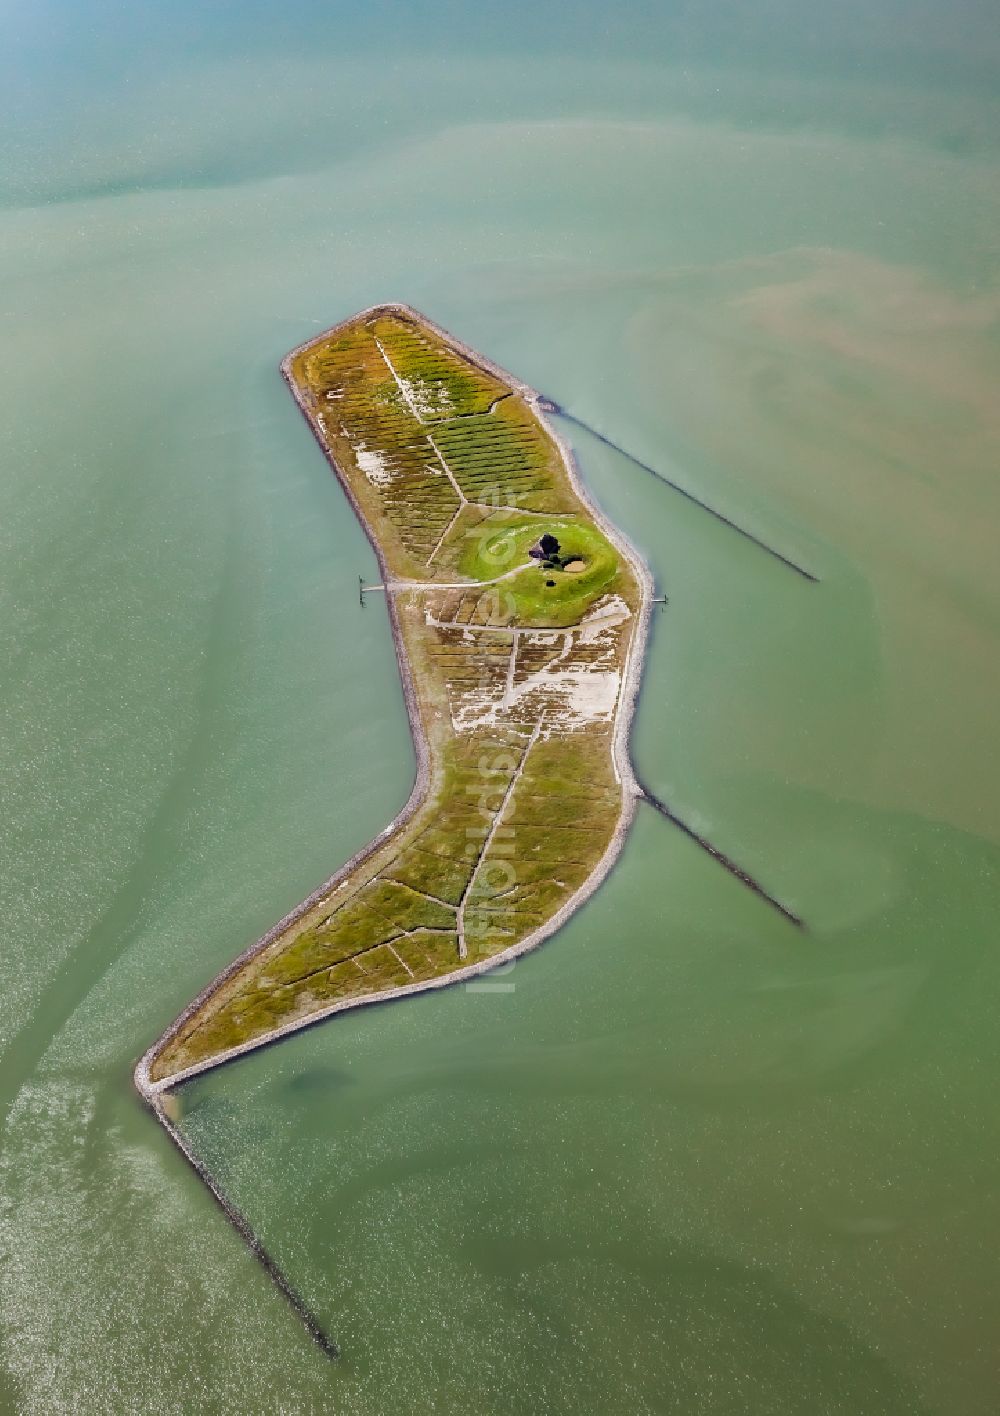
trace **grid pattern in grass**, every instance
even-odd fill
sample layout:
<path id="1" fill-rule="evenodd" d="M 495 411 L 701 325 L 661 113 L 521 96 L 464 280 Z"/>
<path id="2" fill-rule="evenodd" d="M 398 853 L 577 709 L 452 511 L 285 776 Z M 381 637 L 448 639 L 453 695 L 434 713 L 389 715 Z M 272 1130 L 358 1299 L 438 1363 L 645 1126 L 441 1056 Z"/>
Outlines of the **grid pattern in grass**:
<path id="1" fill-rule="evenodd" d="M 552 497 L 555 487 L 552 464 L 554 451 L 528 410 L 517 401 L 511 400 L 497 406 L 492 413 L 452 420 L 435 428 L 435 439 L 464 494 L 471 501 L 480 501 L 490 505 L 515 505 L 538 509 L 555 508 Z"/>
<path id="2" fill-rule="evenodd" d="M 405 317 L 393 315 L 374 319 L 370 328 L 399 374 L 407 381 L 422 418 L 428 422 L 487 411 L 496 401 L 510 396 L 510 390 L 500 381 L 426 333 Z"/>
<path id="3" fill-rule="evenodd" d="M 476 368 L 398 316 L 382 316 L 319 343 L 297 357 L 295 374 L 311 393 L 325 435 L 340 457 L 348 457 L 367 480 L 368 498 L 388 522 L 406 554 L 423 566 L 434 556 L 439 575 L 454 568 L 462 534 L 469 529 L 471 507 L 464 510 L 446 544 L 440 544 L 460 505 L 455 483 L 468 502 L 488 507 L 517 505 L 531 511 L 555 510 L 560 501 L 557 477 L 558 453 L 528 407 L 498 380 Z"/>
<path id="4" fill-rule="evenodd" d="M 381 356 L 369 329 L 362 327 L 308 352 L 303 361 L 304 374 L 325 432 L 340 457 L 350 457 L 405 550 L 418 564 L 424 564 L 460 505 L 457 493 L 441 466 L 428 437 L 408 407 Z"/>

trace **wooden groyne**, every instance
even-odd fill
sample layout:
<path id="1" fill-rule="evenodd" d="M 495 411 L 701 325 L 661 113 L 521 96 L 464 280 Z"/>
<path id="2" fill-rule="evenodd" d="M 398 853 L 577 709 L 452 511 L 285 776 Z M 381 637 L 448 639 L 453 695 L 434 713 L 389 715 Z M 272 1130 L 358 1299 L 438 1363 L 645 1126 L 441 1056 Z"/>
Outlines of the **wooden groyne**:
<path id="1" fill-rule="evenodd" d="M 641 798 L 667 820 L 675 826 L 726 869 L 730 874 L 799 929 L 806 929 L 803 919 L 773 895 L 751 875 L 705 837 L 696 831 L 680 817 L 660 798 L 645 786 L 641 786 Z"/>
<path id="2" fill-rule="evenodd" d="M 547 398 L 541 403 L 544 410 L 578 426 L 591 436 L 670 488 L 809 582 L 818 584 L 820 578 L 703 500 L 691 491 L 667 476 L 553 401 Z"/>
<path id="3" fill-rule="evenodd" d="M 292 1308 L 322 1352 L 332 1361 L 340 1356 L 338 1346 L 325 1331 L 316 1315 L 286 1277 L 242 1213 L 226 1195 L 213 1175 L 194 1153 L 177 1127 L 158 1102 L 150 1107 L 181 1154 L 207 1188 L 231 1224 Z"/>

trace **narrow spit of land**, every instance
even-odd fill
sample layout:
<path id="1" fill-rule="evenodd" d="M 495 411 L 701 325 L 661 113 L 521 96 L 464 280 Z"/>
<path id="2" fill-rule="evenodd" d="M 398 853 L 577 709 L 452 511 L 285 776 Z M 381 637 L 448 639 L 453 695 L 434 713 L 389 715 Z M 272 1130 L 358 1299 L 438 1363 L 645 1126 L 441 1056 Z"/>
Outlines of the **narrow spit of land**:
<path id="1" fill-rule="evenodd" d="M 626 745 L 654 594 L 650 574 L 634 549 L 588 500 L 567 447 L 543 416 L 554 407 L 406 305 L 383 305 L 364 312 L 292 351 L 281 367 L 290 388 L 365 529 L 378 559 L 417 756 L 417 776 L 408 802 L 383 832 L 205 988 L 139 1061 L 134 1076 L 139 1091 L 328 1357 L 337 1346 L 190 1148 L 176 1124 L 171 1089 L 188 1078 L 347 1008 L 433 988 L 482 972 L 532 947 L 554 932 L 602 881 L 620 850 L 638 801 L 645 799 L 795 924 L 800 920 L 637 783 Z"/>
<path id="2" fill-rule="evenodd" d="M 627 739 L 653 587 L 641 558 L 586 498 L 566 447 L 541 415 L 538 396 L 407 307 L 387 304 L 367 311 L 294 350 L 283 363 L 284 376 L 372 541 L 379 563 L 417 752 L 418 774 L 409 802 L 381 835 L 205 989 L 140 1061 L 135 1078 L 142 1094 L 154 1104 L 177 1082 L 347 1007 L 430 988 L 487 969 L 541 941 L 558 927 L 608 873 L 641 794 L 629 763 Z"/>

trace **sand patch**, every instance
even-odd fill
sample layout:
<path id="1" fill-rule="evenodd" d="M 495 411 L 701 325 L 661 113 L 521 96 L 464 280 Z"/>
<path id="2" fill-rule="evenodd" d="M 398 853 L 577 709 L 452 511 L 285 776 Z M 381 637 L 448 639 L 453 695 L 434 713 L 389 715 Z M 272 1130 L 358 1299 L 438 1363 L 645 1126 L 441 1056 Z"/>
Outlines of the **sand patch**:
<path id="1" fill-rule="evenodd" d="M 359 442 L 353 446 L 354 457 L 359 468 L 373 485 L 383 486 L 392 481 L 393 472 L 386 455 L 376 450 L 367 448 L 363 442 Z"/>
<path id="2" fill-rule="evenodd" d="M 631 612 L 621 596 L 609 596 L 599 602 L 577 626 L 554 630 L 517 630 L 508 673 L 502 684 L 492 681 L 461 690 L 452 689 L 451 718 L 457 732 L 469 732 L 513 722 L 536 720 L 544 714 L 545 736 L 612 722 L 621 689 L 620 638 L 623 625 L 631 618 Z M 529 673 L 514 675 L 518 655 L 539 648 L 553 648 L 561 643 L 557 653 L 542 666 Z M 469 637 L 475 637 L 475 627 L 469 627 Z"/>

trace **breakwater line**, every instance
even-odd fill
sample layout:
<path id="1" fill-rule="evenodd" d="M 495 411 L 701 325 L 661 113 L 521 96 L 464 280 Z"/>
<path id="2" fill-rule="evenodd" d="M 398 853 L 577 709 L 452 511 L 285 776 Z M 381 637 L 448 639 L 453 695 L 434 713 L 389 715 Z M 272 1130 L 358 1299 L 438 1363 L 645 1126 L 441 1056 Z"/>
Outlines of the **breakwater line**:
<path id="1" fill-rule="evenodd" d="M 752 876 L 706 838 L 696 831 L 674 812 L 657 796 L 641 783 L 641 799 L 674 825 L 712 857 L 745 886 L 798 928 L 804 930 L 806 926 L 804 920 L 769 892 Z"/>
<path id="2" fill-rule="evenodd" d="M 241 1212 L 226 1195 L 215 1178 L 194 1153 L 177 1127 L 166 1114 L 159 1097 L 155 1103 L 150 1103 L 150 1108 L 163 1126 L 181 1154 L 207 1188 L 229 1221 L 287 1301 L 319 1348 L 332 1361 L 340 1356 L 338 1346 L 324 1330 L 318 1319 L 301 1296 L 288 1280 Z"/>
<path id="3" fill-rule="evenodd" d="M 591 436 L 670 488 L 809 582 L 820 583 L 818 577 L 706 502 L 689 490 L 639 458 L 579 418 L 570 413 L 552 400 L 545 398 L 542 402 L 543 410 L 579 427 Z"/>

